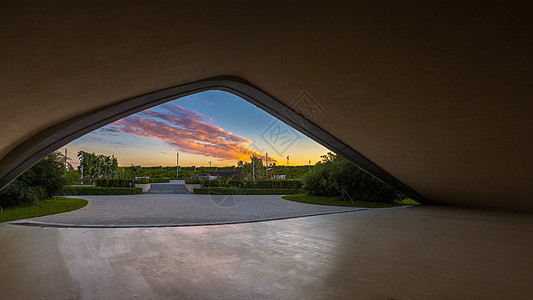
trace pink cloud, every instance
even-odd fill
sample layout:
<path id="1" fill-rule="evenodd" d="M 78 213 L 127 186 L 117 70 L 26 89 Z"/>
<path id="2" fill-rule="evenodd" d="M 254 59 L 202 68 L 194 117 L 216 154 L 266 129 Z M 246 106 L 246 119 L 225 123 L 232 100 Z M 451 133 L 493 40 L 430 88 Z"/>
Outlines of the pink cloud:
<path id="1" fill-rule="evenodd" d="M 230 160 L 247 160 L 252 155 L 263 158 L 264 156 L 250 149 L 249 146 L 252 142 L 244 137 L 226 131 L 219 127 L 205 123 L 202 119 L 210 121 L 203 114 L 186 109 L 174 103 L 169 103 L 159 107 L 165 109 L 170 113 L 163 113 L 155 111 L 144 111 L 136 115 L 124 118 L 113 123 L 109 131 L 114 132 L 118 130 L 122 132 L 139 136 L 159 139 L 179 149 L 184 152 Z M 273 157 L 268 159 L 274 161 Z"/>

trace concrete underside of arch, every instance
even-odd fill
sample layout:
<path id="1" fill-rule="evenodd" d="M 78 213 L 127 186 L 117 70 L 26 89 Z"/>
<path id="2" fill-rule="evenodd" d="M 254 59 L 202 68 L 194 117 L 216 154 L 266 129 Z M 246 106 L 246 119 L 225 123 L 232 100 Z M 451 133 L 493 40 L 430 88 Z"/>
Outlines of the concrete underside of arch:
<path id="1" fill-rule="evenodd" d="M 430 201 L 466 206 L 506 208 L 531 211 L 533 154 L 531 89 L 532 71 L 531 3 L 527 2 L 492 4 L 407 3 L 369 4 L 347 3 L 329 6 L 319 2 L 268 4 L 199 3 L 192 1 L 155 1 L 134 4 L 128 1 L 78 3 L 66 1 L 33 3 L 17 1 L 6 5 L 1 20 L 2 55 L 0 129 L 0 173 L 13 164 L 24 165 L 24 152 L 36 145 L 37 141 L 82 116 L 139 96 L 217 76 L 235 76 L 245 80 L 286 106 L 292 107 L 321 129 L 360 154 L 389 175 Z M 297 103 L 302 92 L 309 96 L 320 113 L 311 115 Z"/>

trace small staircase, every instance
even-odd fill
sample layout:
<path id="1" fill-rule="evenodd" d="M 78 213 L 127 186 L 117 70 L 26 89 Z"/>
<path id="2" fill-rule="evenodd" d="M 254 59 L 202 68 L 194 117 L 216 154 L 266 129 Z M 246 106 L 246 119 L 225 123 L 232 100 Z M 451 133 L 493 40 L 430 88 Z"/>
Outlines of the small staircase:
<path id="1" fill-rule="evenodd" d="M 152 183 L 151 185 L 151 189 L 147 192 L 143 193 L 146 194 L 190 194 L 186 189 L 184 184 L 174 183 L 175 182 L 172 182 L 168 183 Z"/>

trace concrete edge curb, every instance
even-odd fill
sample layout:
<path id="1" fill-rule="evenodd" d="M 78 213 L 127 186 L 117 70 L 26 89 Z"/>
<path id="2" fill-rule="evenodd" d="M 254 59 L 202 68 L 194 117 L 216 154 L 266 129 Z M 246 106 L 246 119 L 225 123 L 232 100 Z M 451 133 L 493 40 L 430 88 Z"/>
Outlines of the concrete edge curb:
<path id="1" fill-rule="evenodd" d="M 335 214 L 372 210 L 372 208 L 353 208 L 355 209 L 331 212 L 324 212 L 320 213 L 296 216 L 283 217 L 267 218 L 251 220 L 234 221 L 224 222 L 189 223 L 175 224 L 137 224 L 115 225 L 111 224 L 107 225 L 94 225 L 72 224 L 50 223 L 35 221 L 31 221 L 31 219 L 19 220 L 19 222 L 14 221 L 7 224 L 12 225 L 24 226 L 43 227 L 70 228 L 149 228 L 172 227 L 182 227 L 205 226 L 211 226 L 230 225 L 248 223 L 252 223 L 282 220 L 299 218 L 317 216 Z"/>

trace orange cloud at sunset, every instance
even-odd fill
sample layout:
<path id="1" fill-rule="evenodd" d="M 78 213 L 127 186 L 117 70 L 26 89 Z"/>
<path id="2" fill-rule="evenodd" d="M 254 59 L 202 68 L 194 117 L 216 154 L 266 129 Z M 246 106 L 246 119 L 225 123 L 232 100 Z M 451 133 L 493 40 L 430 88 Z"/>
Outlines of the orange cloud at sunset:
<path id="1" fill-rule="evenodd" d="M 121 119 L 99 130 L 112 133 L 115 132 L 122 132 L 138 136 L 158 139 L 184 152 L 214 157 L 227 160 L 248 160 L 251 155 L 255 155 L 264 159 L 265 156 L 250 149 L 249 146 L 252 142 L 246 138 L 223 130 L 222 128 L 204 122 L 205 116 L 199 113 L 184 108 L 174 103 L 167 103 L 159 107 L 168 111 L 168 113 L 163 113 L 155 111 L 144 111 L 135 115 Z M 269 161 L 276 162 L 276 160 L 269 157 Z"/>

